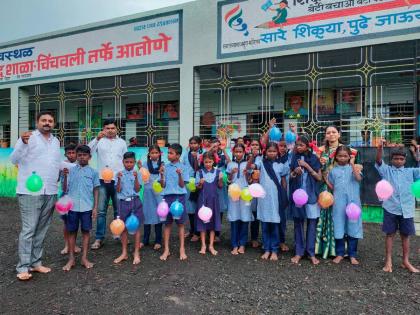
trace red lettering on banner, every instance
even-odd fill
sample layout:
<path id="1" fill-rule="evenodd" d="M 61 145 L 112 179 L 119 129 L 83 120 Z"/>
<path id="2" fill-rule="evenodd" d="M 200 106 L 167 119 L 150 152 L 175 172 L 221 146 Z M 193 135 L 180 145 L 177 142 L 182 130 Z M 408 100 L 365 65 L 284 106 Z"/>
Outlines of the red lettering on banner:
<path id="1" fill-rule="evenodd" d="M 86 53 L 83 48 L 77 48 L 76 53 L 57 56 L 51 56 L 51 54 L 46 55 L 42 54 L 38 55 L 37 62 L 38 67 L 38 71 L 47 70 L 53 68 L 57 69 L 61 67 L 65 68 L 69 67 L 78 66 L 84 64 L 84 57 Z"/>
<path id="2" fill-rule="evenodd" d="M 0 79 L 3 79 L 3 70 L 4 66 L 0 66 Z"/>
<path id="3" fill-rule="evenodd" d="M 32 60 L 33 61 L 28 61 L 24 62 L 9 64 L 6 65 L 6 76 L 16 75 L 32 73 L 34 69 L 34 61 Z"/>
<path id="4" fill-rule="evenodd" d="M 101 44 L 102 48 L 94 50 L 90 50 L 88 53 L 88 63 L 94 63 L 98 62 L 99 59 L 104 59 L 102 60 L 107 61 L 113 59 L 113 47 L 111 46 L 111 42 Z"/>
<path id="5" fill-rule="evenodd" d="M 172 38 L 163 33 L 159 33 L 160 38 L 152 40 L 147 36 L 143 36 L 144 41 L 135 43 L 130 43 L 125 45 L 121 45 L 117 46 L 118 52 L 116 59 L 126 58 L 130 58 L 145 55 L 150 55 L 153 51 L 157 51 L 162 50 L 167 53 L 168 49 L 168 43 Z"/>

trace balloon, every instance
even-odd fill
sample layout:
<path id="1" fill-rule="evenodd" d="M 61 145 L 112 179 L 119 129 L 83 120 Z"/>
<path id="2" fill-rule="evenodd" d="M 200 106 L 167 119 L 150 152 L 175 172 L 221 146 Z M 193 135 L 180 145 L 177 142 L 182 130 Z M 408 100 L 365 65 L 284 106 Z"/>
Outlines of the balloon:
<path id="1" fill-rule="evenodd" d="M 241 199 L 246 202 L 247 205 L 252 199 L 252 195 L 250 193 L 249 188 L 245 187 L 247 188 L 242 189 L 241 194 Z"/>
<path id="2" fill-rule="evenodd" d="M 223 184 L 226 186 L 228 182 L 228 177 L 226 173 L 224 171 L 223 176 Z"/>
<path id="3" fill-rule="evenodd" d="M 165 199 L 161 199 L 163 200 L 158 204 L 157 210 L 157 214 L 159 217 L 161 221 L 165 221 L 167 216 L 169 212 L 169 207 Z"/>
<path id="4" fill-rule="evenodd" d="M 121 220 L 119 216 L 117 216 L 117 218 L 112 221 L 110 225 L 110 229 L 111 231 L 114 236 L 120 236 L 124 230 L 125 229 L 125 225 L 123 221 Z"/>
<path id="5" fill-rule="evenodd" d="M 415 181 L 417 182 L 412 183 L 411 188 L 411 190 L 413 194 L 416 198 L 420 198 L 420 180 Z"/>
<path id="6" fill-rule="evenodd" d="M 379 200 L 382 201 L 384 201 L 388 199 L 392 196 L 394 190 L 392 186 L 388 181 L 384 180 L 380 180 L 376 185 L 375 190 Z"/>
<path id="7" fill-rule="evenodd" d="M 260 176 L 260 172 L 259 170 L 255 170 L 253 171 L 251 176 L 253 180 L 259 180 Z"/>
<path id="8" fill-rule="evenodd" d="M 349 220 L 352 221 L 356 221 L 360 218 L 361 212 L 361 210 L 359 206 L 354 203 L 351 203 L 347 205 L 346 210 L 346 214 Z"/>
<path id="9" fill-rule="evenodd" d="M 102 178 L 104 181 L 105 182 L 111 182 L 113 179 L 114 174 L 112 170 L 112 168 L 111 170 L 108 166 L 102 170 L 101 174 Z"/>
<path id="10" fill-rule="evenodd" d="M 195 192 L 197 189 L 195 183 L 195 178 L 191 177 L 189 180 L 188 184 L 187 185 L 188 190 L 191 192 Z"/>
<path id="11" fill-rule="evenodd" d="M 212 217 L 213 213 L 211 209 L 203 205 L 199 210 L 198 213 L 199 220 L 200 219 L 205 223 L 209 223 Z"/>
<path id="12" fill-rule="evenodd" d="M 264 198 L 266 194 L 266 192 L 263 187 L 259 184 L 257 183 L 253 183 L 255 184 L 251 184 L 248 188 L 250 193 L 253 198 Z"/>
<path id="13" fill-rule="evenodd" d="M 35 171 L 31 173 L 33 174 L 29 176 L 26 181 L 26 188 L 31 192 L 35 192 L 33 193 L 39 192 L 42 188 L 43 187 L 43 183 L 42 178 L 38 175 L 37 175 Z"/>
<path id="14" fill-rule="evenodd" d="M 180 219 L 184 211 L 184 206 L 177 200 L 173 202 L 170 207 L 170 211 L 174 219 Z"/>
<path id="15" fill-rule="evenodd" d="M 148 183 L 150 178 L 150 171 L 149 173 L 148 169 L 142 167 L 141 169 L 140 167 L 140 171 L 142 179 L 144 183 Z"/>
<path id="16" fill-rule="evenodd" d="M 234 183 L 229 186 L 228 193 L 232 200 L 234 201 L 238 201 L 241 195 L 241 190 L 239 185 Z"/>
<path id="17" fill-rule="evenodd" d="M 158 194 L 162 192 L 163 190 L 163 189 L 159 181 L 155 180 L 152 186 L 152 187 L 155 193 Z"/>
<path id="18" fill-rule="evenodd" d="M 301 207 L 305 205 L 306 204 L 308 200 L 308 196 L 306 192 L 302 189 L 297 189 L 293 194 L 293 200 L 295 204 L 297 207 Z"/>
<path id="19" fill-rule="evenodd" d="M 65 195 L 59 199 L 55 204 L 56 210 L 59 214 L 64 215 L 68 213 L 73 207 L 73 202 L 69 196 L 67 195 Z"/>
<path id="20" fill-rule="evenodd" d="M 296 141 L 296 136 L 293 132 L 289 130 L 289 131 L 286 132 L 285 137 L 286 143 L 290 144 Z"/>
<path id="21" fill-rule="evenodd" d="M 327 209 L 333 205 L 334 204 L 334 200 L 333 196 L 330 192 L 326 191 L 322 191 L 324 192 L 321 192 L 318 199 L 318 203 L 322 209 Z"/>
<path id="22" fill-rule="evenodd" d="M 140 224 L 140 222 L 136 215 L 134 215 L 133 213 L 126 219 L 125 226 L 129 234 L 133 235 L 138 231 Z"/>
<path id="23" fill-rule="evenodd" d="M 282 134 L 279 128 L 276 127 L 272 127 L 269 132 L 269 137 L 270 141 L 279 142 L 281 140 Z"/>

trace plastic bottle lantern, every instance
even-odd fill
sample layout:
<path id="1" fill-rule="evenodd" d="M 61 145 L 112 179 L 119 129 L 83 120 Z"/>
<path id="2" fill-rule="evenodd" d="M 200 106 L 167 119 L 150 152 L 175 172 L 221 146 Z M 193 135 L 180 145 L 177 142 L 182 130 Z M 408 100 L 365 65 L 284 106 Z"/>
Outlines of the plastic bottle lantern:
<path id="1" fill-rule="evenodd" d="M 152 187 L 155 193 L 158 194 L 162 192 L 163 190 L 163 189 L 159 181 L 155 180 L 157 181 L 154 181 Z"/>
<path id="2" fill-rule="evenodd" d="M 282 134 L 279 128 L 275 127 L 273 127 L 270 129 L 269 136 L 270 141 L 277 142 L 279 142 L 281 140 Z"/>
<path id="3" fill-rule="evenodd" d="M 375 191 L 380 201 L 384 201 L 388 199 L 392 196 L 394 190 L 392 186 L 388 181 L 384 180 L 381 180 L 376 184 Z"/>
<path id="4" fill-rule="evenodd" d="M 296 206 L 299 207 L 303 207 L 308 201 L 308 196 L 306 192 L 302 189 L 298 189 L 294 191 L 293 196 L 293 200 Z"/>
<path id="5" fill-rule="evenodd" d="M 68 213 L 73 207 L 73 202 L 71 198 L 67 195 L 65 195 L 59 199 L 56 203 L 55 206 L 56 210 L 60 215 L 64 215 Z"/>
<path id="6" fill-rule="evenodd" d="M 203 205 L 200 209 L 199 208 L 198 215 L 199 219 L 203 221 L 203 223 L 209 223 L 212 217 L 213 213 L 211 209 Z"/>
<path id="7" fill-rule="evenodd" d="M 241 194 L 241 198 L 244 202 L 245 200 L 245 204 L 249 204 L 252 199 L 252 195 L 250 193 L 249 188 L 245 187 L 247 188 L 242 189 Z"/>
<path id="8" fill-rule="evenodd" d="M 41 177 L 34 171 L 27 179 L 26 182 L 26 187 L 30 192 L 34 193 L 38 192 L 42 189 L 43 185 L 43 181 Z"/>
<path id="9" fill-rule="evenodd" d="M 150 178 L 150 171 L 149 173 L 148 169 L 142 167 L 141 169 L 140 167 L 140 171 L 142 179 L 142 180 L 144 183 L 148 183 Z"/>
<path id="10" fill-rule="evenodd" d="M 182 203 L 181 203 L 177 200 L 171 204 L 170 211 L 173 217 L 173 219 L 180 219 L 184 211 L 184 207 L 183 207 Z"/>
<path id="11" fill-rule="evenodd" d="M 133 235 L 138 231 L 140 224 L 140 222 L 136 215 L 134 215 L 133 213 L 126 219 L 125 226 L 129 234 Z"/>
<path id="12" fill-rule="evenodd" d="M 286 132 L 285 136 L 285 140 L 287 144 L 291 144 L 295 142 L 296 140 L 296 135 L 290 130 Z"/>
<path id="13" fill-rule="evenodd" d="M 352 221 L 356 221 L 360 218 L 361 212 L 361 210 L 359 206 L 354 203 L 351 203 L 347 205 L 346 210 L 346 214 L 349 220 Z"/>
<path id="14" fill-rule="evenodd" d="M 102 170 L 101 174 L 102 178 L 103 179 L 105 183 L 109 183 L 113 180 L 114 174 L 112 170 L 107 166 Z"/>
<path id="15" fill-rule="evenodd" d="M 253 183 L 255 184 L 251 184 L 248 188 L 250 193 L 253 198 L 264 198 L 266 194 L 266 192 L 263 187 L 259 184 L 257 183 Z"/>
<path id="16" fill-rule="evenodd" d="M 117 218 L 112 221 L 110 225 L 110 229 L 114 237 L 115 236 L 120 236 L 124 230 L 125 229 L 125 225 L 123 221 L 121 220 L 119 216 L 117 216 Z"/>
<path id="17" fill-rule="evenodd" d="M 187 189 L 191 192 L 195 192 L 197 190 L 195 180 L 195 178 L 191 177 L 189 180 L 188 184 L 187 185 Z"/>
<path id="18" fill-rule="evenodd" d="M 233 201 L 238 201 L 241 195 L 241 190 L 239 185 L 234 183 L 229 186 L 228 193 L 230 197 Z"/>
<path id="19" fill-rule="evenodd" d="M 157 211 L 157 215 L 159 216 L 160 220 L 161 221 L 165 221 L 169 212 L 169 208 L 168 203 L 164 200 L 166 199 L 162 199 L 162 201 L 158 204 Z"/>
<path id="20" fill-rule="evenodd" d="M 411 190 L 413 194 L 416 198 L 420 198 L 420 180 L 418 180 L 411 185 Z"/>
<path id="21" fill-rule="evenodd" d="M 322 192 L 321 192 L 318 199 L 318 203 L 322 209 L 327 209 L 333 205 L 334 201 L 333 195 L 329 192 L 328 191 L 324 191 Z"/>

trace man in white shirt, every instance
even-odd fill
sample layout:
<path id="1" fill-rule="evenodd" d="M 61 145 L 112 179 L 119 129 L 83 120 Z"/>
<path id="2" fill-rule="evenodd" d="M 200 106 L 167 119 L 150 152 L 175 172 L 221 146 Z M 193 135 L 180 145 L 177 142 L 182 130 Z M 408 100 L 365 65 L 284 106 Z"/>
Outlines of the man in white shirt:
<path id="1" fill-rule="evenodd" d="M 18 183 L 16 192 L 21 215 L 22 226 L 18 246 L 19 261 L 16 268 L 17 272 L 17 277 L 21 280 L 28 280 L 32 277 L 31 272 L 49 273 L 51 269 L 42 265 L 41 259 L 43 251 L 43 242 L 51 221 L 55 203 L 57 199 L 58 185 L 58 180 L 61 160 L 60 153 L 60 144 L 57 138 L 51 134 L 55 122 L 54 117 L 52 112 L 43 111 L 37 115 L 37 130 L 24 132 L 18 140 L 11 155 L 11 159 L 12 163 L 18 165 Z M 33 193 L 26 188 L 26 182 L 28 178 L 34 172 L 40 176 L 43 182 L 43 186 L 39 192 Z"/>
<path id="2" fill-rule="evenodd" d="M 123 156 L 126 151 L 127 153 L 127 145 L 125 141 L 117 136 L 117 130 L 115 120 L 105 120 L 103 126 L 103 130 L 99 133 L 97 137 L 88 144 L 92 151 L 97 153 L 97 162 L 101 185 L 99 191 L 98 210 L 95 242 L 92 245 L 92 249 L 98 249 L 102 246 L 106 231 L 106 218 L 109 201 L 111 198 L 114 211 L 114 218 L 116 218 L 118 209 L 117 196 L 115 186 L 115 179 L 117 174 L 124 169 L 123 164 Z M 108 183 L 102 179 L 102 169 L 107 168 L 113 169 L 114 179 Z"/>

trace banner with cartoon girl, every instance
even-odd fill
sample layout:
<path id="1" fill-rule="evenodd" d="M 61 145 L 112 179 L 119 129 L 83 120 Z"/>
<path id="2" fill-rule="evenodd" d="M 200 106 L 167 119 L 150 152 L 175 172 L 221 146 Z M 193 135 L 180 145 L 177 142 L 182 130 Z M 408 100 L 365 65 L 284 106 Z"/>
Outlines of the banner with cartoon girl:
<path id="1" fill-rule="evenodd" d="M 252 53 L 312 46 L 361 40 L 366 39 L 420 32 L 420 0 L 248 0 L 219 1 L 218 8 L 218 57 L 221 58 Z"/>

